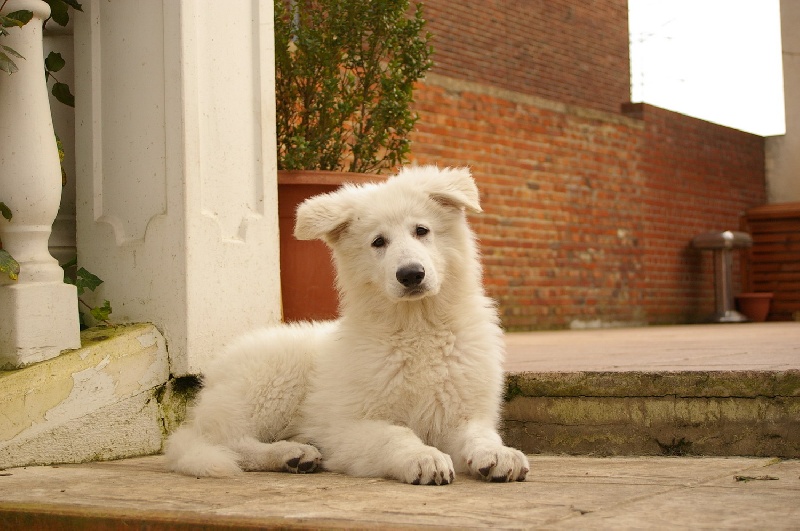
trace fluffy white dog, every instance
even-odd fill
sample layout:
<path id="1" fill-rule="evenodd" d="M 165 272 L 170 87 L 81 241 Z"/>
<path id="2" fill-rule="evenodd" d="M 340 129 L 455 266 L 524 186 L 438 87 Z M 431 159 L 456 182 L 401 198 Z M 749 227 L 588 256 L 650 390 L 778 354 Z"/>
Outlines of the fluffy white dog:
<path id="1" fill-rule="evenodd" d="M 387 477 L 414 484 L 449 484 L 459 471 L 492 481 L 523 481 L 530 467 L 523 452 L 504 446 L 497 431 L 501 398 L 504 345 L 495 307 L 483 292 L 479 254 L 464 211 L 480 212 L 478 190 L 467 169 L 443 169 L 427 166 L 406 168 L 384 183 L 345 187 L 333 193 L 313 197 L 298 207 L 295 234 L 298 239 L 323 239 L 332 249 L 340 298 L 341 317 L 338 321 L 284 325 L 251 333 L 233 344 L 204 376 L 204 386 L 187 422 L 168 439 L 165 453 L 171 470 L 195 476 L 225 476 L 245 470 L 310 472 L 320 467 L 357 476 Z"/>

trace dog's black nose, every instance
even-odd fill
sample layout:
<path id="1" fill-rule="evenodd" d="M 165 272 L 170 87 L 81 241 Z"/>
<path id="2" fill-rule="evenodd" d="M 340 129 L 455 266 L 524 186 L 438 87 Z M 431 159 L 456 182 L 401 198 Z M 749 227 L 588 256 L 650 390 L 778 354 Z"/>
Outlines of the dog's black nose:
<path id="1" fill-rule="evenodd" d="M 419 264 L 414 264 L 402 267 L 397 270 L 396 275 L 397 280 L 405 287 L 412 287 L 420 285 L 425 276 L 425 269 Z"/>

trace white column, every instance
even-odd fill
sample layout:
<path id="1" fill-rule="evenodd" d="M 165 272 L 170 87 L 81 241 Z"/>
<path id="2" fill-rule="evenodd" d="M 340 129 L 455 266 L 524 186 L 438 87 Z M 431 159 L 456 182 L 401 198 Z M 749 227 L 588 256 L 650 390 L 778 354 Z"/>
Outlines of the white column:
<path id="1" fill-rule="evenodd" d="M 785 135 L 766 138 L 766 166 L 768 197 L 769 203 L 800 202 L 800 31 L 800 3 L 796 0 L 781 0 L 780 7 L 783 73 L 786 129 Z"/>
<path id="2" fill-rule="evenodd" d="M 12 75 L 2 74 L 0 85 L 0 198 L 14 214 L 11 222 L 0 218 L 0 238 L 4 247 L 20 264 L 19 279 L 15 282 L 0 274 L 0 368 L 20 367 L 57 356 L 62 350 L 80 347 L 76 287 L 63 284 L 63 271 L 48 250 L 48 239 L 58 210 L 61 192 L 61 174 L 44 75 L 42 35 L 42 22 L 49 14 L 49 6 L 40 0 L 11 0 L 5 4 L 5 12 L 28 10 L 34 12 L 34 18 L 22 28 L 8 28 L 10 35 L 2 39 L 2 44 L 13 48 L 26 59 L 15 59 L 19 70 Z"/>
<path id="3" fill-rule="evenodd" d="M 84 1 L 84 13 L 75 16 L 75 57 L 78 262 L 104 280 L 97 297 L 109 299 L 113 308 L 112 320 L 154 322 L 166 336 L 173 375 L 201 372 L 205 364 L 233 335 L 280 320 L 280 290 L 274 107 L 273 0 L 232 0 L 213 10 L 211 3 L 188 0 L 138 0 L 134 2 Z"/>

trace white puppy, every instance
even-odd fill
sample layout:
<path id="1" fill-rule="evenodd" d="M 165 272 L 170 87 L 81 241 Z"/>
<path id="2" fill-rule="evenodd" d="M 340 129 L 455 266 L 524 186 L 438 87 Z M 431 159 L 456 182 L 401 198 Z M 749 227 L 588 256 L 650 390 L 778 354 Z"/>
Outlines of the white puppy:
<path id="1" fill-rule="evenodd" d="M 523 452 L 504 446 L 497 431 L 501 401 L 503 341 L 494 304 L 483 293 L 479 256 L 464 210 L 480 212 L 478 191 L 467 169 L 439 169 L 427 166 L 406 168 L 382 184 L 344 187 L 338 191 L 309 199 L 297 209 L 296 238 L 324 240 L 332 250 L 337 273 L 341 318 L 334 322 L 284 325 L 251 333 L 232 345 L 204 376 L 204 386 L 187 422 L 167 441 L 166 454 L 170 469 L 190 475 L 224 476 L 244 470 L 310 472 L 320 467 L 359 476 L 387 477 L 414 484 L 449 484 L 458 470 L 492 481 L 523 481 L 530 467 Z"/>

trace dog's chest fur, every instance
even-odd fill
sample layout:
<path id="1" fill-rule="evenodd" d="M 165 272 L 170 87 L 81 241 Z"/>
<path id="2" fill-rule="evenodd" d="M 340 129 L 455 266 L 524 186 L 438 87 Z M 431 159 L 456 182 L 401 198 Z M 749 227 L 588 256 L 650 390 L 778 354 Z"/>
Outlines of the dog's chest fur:
<path id="1" fill-rule="evenodd" d="M 389 421 L 395 424 L 408 426 L 429 443 L 446 427 L 458 421 L 471 402 L 469 389 L 475 386 L 464 364 L 463 353 L 459 349 L 455 334 L 447 330 L 407 330 L 393 335 L 381 342 L 382 352 L 370 359 L 372 379 L 361 384 L 369 390 L 362 405 L 364 418 Z"/>

